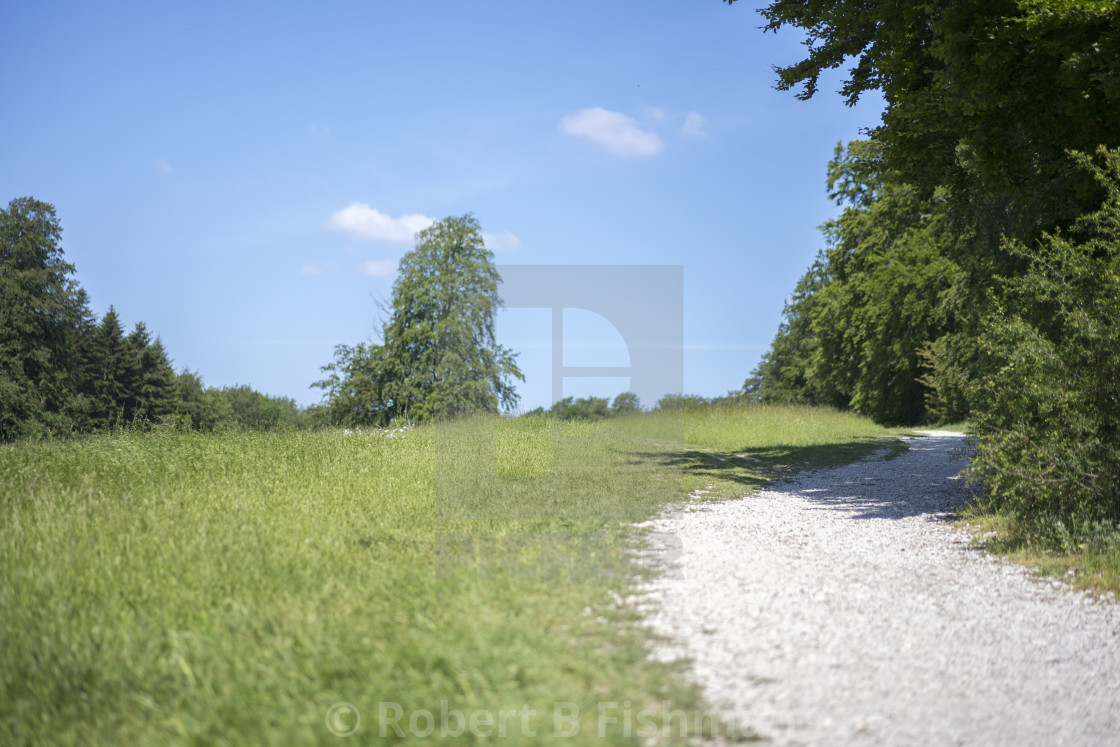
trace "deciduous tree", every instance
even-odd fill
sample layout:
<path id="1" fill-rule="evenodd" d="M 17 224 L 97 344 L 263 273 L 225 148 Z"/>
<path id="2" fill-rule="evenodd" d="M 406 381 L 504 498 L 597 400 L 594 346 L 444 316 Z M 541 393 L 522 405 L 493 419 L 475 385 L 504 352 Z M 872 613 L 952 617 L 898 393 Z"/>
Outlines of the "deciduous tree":
<path id="1" fill-rule="evenodd" d="M 980 344 L 989 361 L 977 405 L 978 451 L 973 465 L 989 499 L 1012 510 L 1028 536 L 1073 550 L 1077 540 L 1120 529 L 1120 275 L 1120 150 L 1100 150 L 1095 164 L 1086 155 L 1077 159 L 1109 195 L 1099 210 L 1082 218 L 1070 230 L 1047 235 L 1033 247 L 1011 240 L 1006 247 L 1026 260 L 1028 270 L 1007 280 L 989 321 L 989 331 Z"/>
<path id="2" fill-rule="evenodd" d="M 801 61 L 777 69 L 779 90 L 797 90 L 801 99 L 817 94 L 821 73 L 851 63 L 840 93 L 850 105 L 869 91 L 881 91 L 886 105 L 881 126 L 874 129 L 872 138 L 885 146 L 886 160 L 906 183 L 924 187 L 928 193 L 946 184 L 965 194 L 979 186 L 986 194 L 1008 194 L 1015 206 L 1037 218 L 1042 229 L 1075 217 L 1100 200 L 1093 183 L 1082 178 L 1064 156 L 1071 148 L 1091 152 L 1099 145 L 1120 146 L 1120 5 L 1110 0 L 955 0 L 933 3 L 887 0 L 871 3 L 848 0 L 776 0 L 760 11 L 774 33 L 789 25 L 805 32 L 808 55 Z"/>
<path id="3" fill-rule="evenodd" d="M 518 398 L 511 379 L 523 379 L 513 353 L 495 342 L 495 316 L 501 304 L 498 292 L 499 277 L 490 251 L 485 248 L 477 219 L 469 215 L 445 218 L 417 234 L 415 248 L 402 259 L 380 345 L 338 346 L 335 361 L 322 369 L 331 375 L 314 385 L 325 389 L 337 422 L 383 424 L 407 420 L 421 422 L 475 412 L 491 412 L 515 406 Z"/>
<path id="4" fill-rule="evenodd" d="M 921 355 L 934 341 L 956 329 L 953 319 L 945 313 L 944 296 L 959 282 L 959 269 L 949 257 L 953 236 L 942 195 L 927 199 L 892 173 L 877 172 L 876 147 L 859 140 L 842 149 L 839 145 L 829 168 L 829 192 L 846 210 L 823 227 L 828 246 L 798 285 L 774 343 L 745 387 L 756 399 L 776 403 L 800 403 L 848 407 L 888 424 L 915 423 L 925 419 L 928 388 L 924 378 L 929 364 Z"/>

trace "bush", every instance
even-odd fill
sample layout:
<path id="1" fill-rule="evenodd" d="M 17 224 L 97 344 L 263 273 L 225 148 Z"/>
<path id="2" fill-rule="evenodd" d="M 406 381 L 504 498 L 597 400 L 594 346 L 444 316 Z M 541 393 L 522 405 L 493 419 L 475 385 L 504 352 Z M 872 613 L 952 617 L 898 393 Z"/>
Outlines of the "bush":
<path id="1" fill-rule="evenodd" d="M 551 416 L 564 420 L 601 420 L 607 418 L 610 414 L 608 407 L 608 399 L 590 396 L 584 398 L 576 399 L 568 397 L 554 403 L 550 409 Z"/>
<path id="2" fill-rule="evenodd" d="M 677 410 L 698 408 L 708 406 L 711 404 L 709 400 L 699 395 L 672 394 L 661 397 L 656 404 L 657 409 L 662 410 Z"/>
<path id="3" fill-rule="evenodd" d="M 977 453 L 973 463 L 973 479 L 981 483 L 987 500 L 1010 510 L 1029 539 L 1067 547 L 1097 534 L 1120 520 L 1120 169 L 1120 151 L 1099 150 L 1098 164 L 1082 154 L 1074 157 L 1094 174 L 1107 196 L 1100 210 L 1079 219 L 1068 233 L 1047 234 L 1033 249 L 1015 241 L 1004 244 L 1007 251 L 1026 262 L 1029 269 L 1006 283 L 993 315 L 991 333 L 979 342 L 989 373 L 984 380 L 974 421 L 978 430 Z"/>

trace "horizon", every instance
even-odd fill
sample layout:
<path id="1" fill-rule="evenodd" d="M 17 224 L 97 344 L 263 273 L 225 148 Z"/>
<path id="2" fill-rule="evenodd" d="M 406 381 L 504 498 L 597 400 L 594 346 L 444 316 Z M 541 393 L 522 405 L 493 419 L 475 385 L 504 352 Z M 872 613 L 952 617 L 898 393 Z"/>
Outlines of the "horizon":
<path id="1" fill-rule="evenodd" d="M 9 100 L 23 102 L 0 125 L 5 143 L 0 179 L 7 200 L 26 195 L 55 205 L 63 228 L 63 249 L 99 318 L 113 305 L 128 329 L 141 320 L 162 340 L 177 371 L 190 368 L 209 386 L 246 386 L 308 406 L 321 398 L 312 385 L 336 346 L 377 338 L 375 298 L 389 299 L 395 268 L 416 230 L 447 215 L 476 214 L 498 264 L 681 265 L 684 273 L 684 385 L 681 393 L 712 397 L 739 388 L 773 340 L 786 298 L 824 243 L 817 226 L 839 214 L 823 187 L 833 148 L 879 122 L 881 98 L 849 108 L 834 94 L 799 102 L 792 93 L 775 91 L 772 66 L 798 59 L 799 33 L 763 34 L 756 9 L 712 1 L 700 4 L 576 3 L 550 8 L 491 3 L 470 6 L 376 7 L 344 2 L 327 10 L 281 6 L 235 8 L 18 7 L 11 28 L 50 28 L 51 34 L 19 34 L 0 54 L 10 71 Z M 552 405 L 549 327 L 533 309 L 509 309 L 498 313 L 498 342 L 517 351 L 528 381 L 518 384 L 522 411 Z M 601 320 L 565 312 L 565 359 L 619 360 L 619 333 Z M 619 380 L 564 383 L 563 396 L 616 396 Z M 824 92 L 838 89 L 843 70 L 821 80 Z"/>

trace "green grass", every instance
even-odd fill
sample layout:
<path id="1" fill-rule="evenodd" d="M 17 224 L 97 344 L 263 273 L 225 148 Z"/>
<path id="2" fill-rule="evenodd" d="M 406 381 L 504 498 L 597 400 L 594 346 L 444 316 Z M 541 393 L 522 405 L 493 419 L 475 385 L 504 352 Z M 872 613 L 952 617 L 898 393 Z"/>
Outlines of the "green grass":
<path id="1" fill-rule="evenodd" d="M 1120 594 L 1120 536 L 1113 535 L 1105 541 L 1080 545 L 1074 550 L 1061 551 L 1029 542 L 1016 529 L 1016 523 L 1009 512 L 978 504 L 970 504 L 961 511 L 956 523 L 971 533 L 976 547 L 1029 568 L 1040 576 L 1061 579 L 1074 587 L 1097 593 Z"/>
<path id="2" fill-rule="evenodd" d="M 950 431 L 965 433 L 967 434 L 971 432 L 971 425 L 966 421 L 957 421 L 959 422 L 944 423 L 921 427 L 924 429 Z"/>
<path id="3" fill-rule="evenodd" d="M 959 512 L 956 525 L 972 533 L 974 546 L 999 557 L 1029 568 L 1038 576 L 1060 579 L 1074 587 L 1095 593 L 1120 594 L 1120 535 L 1104 536 L 1100 541 L 1082 544 L 1073 549 L 1061 550 L 1029 541 L 1017 527 L 1017 522 L 1009 510 L 998 508 L 991 504 L 978 502 L 967 505 Z M 967 422 L 939 427 L 947 430 L 970 431 Z"/>
<path id="4" fill-rule="evenodd" d="M 991 503 L 975 502 L 964 507 L 959 513 L 955 523 L 972 534 L 974 547 L 1029 568 L 1039 576 L 1060 579 L 1076 588 L 1096 593 L 1120 594 L 1120 534 L 1114 533 L 1101 536 L 1097 541 L 1081 544 L 1072 549 L 1058 549 L 1031 541 L 1017 527 L 1016 519 L 1007 508 L 998 508 Z M 937 426 L 944 430 L 971 432 L 968 422 Z"/>
<path id="5" fill-rule="evenodd" d="M 829 468 L 854 461 L 876 452 L 885 451 L 888 456 L 895 456 L 906 451 L 906 443 L 890 436 L 907 434 L 903 429 L 886 430 L 868 419 L 848 412 L 795 406 L 770 406 L 740 405 L 689 410 L 682 415 L 684 450 L 675 455 L 684 474 L 710 491 L 709 496 L 719 498 L 735 497 L 760 488 L 771 479 L 802 471 Z"/>
<path id="6" fill-rule="evenodd" d="M 825 410 L 752 408 L 707 409 L 591 423 L 556 423 L 542 418 L 466 420 L 399 434 L 326 432 L 193 434 L 161 431 L 0 446 L 0 737 L 2 744 L 335 744 L 327 719 L 349 727 L 355 714 L 330 708 L 344 702 L 362 716 L 354 743 L 483 741 L 505 721 L 505 741 L 529 744 L 640 744 L 650 723 L 670 726 L 664 742 L 677 744 L 682 713 L 693 734 L 723 727 L 699 724 L 694 713 L 705 705 L 672 666 L 646 661 L 647 636 L 615 600 L 627 592 L 637 572 L 623 549 L 637 540 L 630 523 L 711 484 L 711 496 L 746 494 L 779 470 L 829 465 L 882 448 L 889 433 L 861 419 Z M 383 713 L 398 720 L 404 738 L 378 719 Z M 476 722 L 459 734 L 456 711 Z M 441 739 L 441 707 L 448 711 L 447 739 Z M 435 732 L 425 736 L 429 712 Z"/>

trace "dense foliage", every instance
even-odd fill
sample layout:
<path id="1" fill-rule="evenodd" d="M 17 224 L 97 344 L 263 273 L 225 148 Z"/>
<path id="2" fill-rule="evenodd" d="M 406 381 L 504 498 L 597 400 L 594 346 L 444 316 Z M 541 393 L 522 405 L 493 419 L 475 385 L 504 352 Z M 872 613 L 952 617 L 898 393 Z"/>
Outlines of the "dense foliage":
<path id="1" fill-rule="evenodd" d="M 885 96 L 884 119 L 864 144 L 853 144 L 830 165 L 830 187 L 847 209 L 824 228 L 828 246 L 796 288 L 773 346 L 744 388 L 748 396 L 765 401 L 844 405 L 893 423 L 970 418 L 978 428 L 973 474 L 988 500 L 1011 509 L 1027 537 L 1067 543 L 1120 521 L 1117 416 L 1117 253 L 1117 156 L 1120 132 L 1120 3 L 1091 0 L 957 0 L 935 3 L 776 0 L 761 11 L 771 32 L 790 25 L 805 31 L 808 53 L 804 60 L 778 69 L 778 88 L 813 97 L 824 71 L 853 62 L 840 93 L 851 103 L 872 89 Z"/>
<path id="2" fill-rule="evenodd" d="M 1031 533 L 1060 545 L 1069 545 L 1120 521 L 1120 152 L 1102 150 L 1099 165 L 1080 159 L 1109 193 L 1103 208 L 1079 220 L 1070 230 L 1046 235 L 1033 247 L 1010 241 L 1005 248 L 1027 262 L 1027 271 L 1008 280 L 992 315 L 991 330 L 981 345 L 989 361 L 975 412 L 981 435 L 975 464 L 989 499 L 1016 511 Z"/>
<path id="3" fill-rule="evenodd" d="M 799 98 L 809 98 L 817 92 L 821 72 L 855 61 L 840 92 L 850 104 L 872 89 L 882 92 L 886 105 L 882 124 L 873 135 L 885 148 L 888 162 L 908 183 L 921 184 L 930 192 L 939 187 L 980 184 L 986 193 L 1007 193 L 1032 211 L 1056 221 L 1079 214 L 1086 206 L 1084 184 L 1064 156 L 1068 149 L 1091 151 L 1099 145 L 1120 146 L 1120 26 L 1116 2 L 1107 0 L 954 0 L 934 4 L 892 0 L 881 2 L 776 0 L 761 11 L 771 32 L 790 25 L 806 32 L 807 58 L 778 70 L 780 90 L 800 89 Z"/>
<path id="4" fill-rule="evenodd" d="M 596 421 L 618 416 L 628 415 L 643 412 L 639 397 L 632 392 L 623 392 L 612 399 L 591 396 L 578 398 L 570 396 L 554 402 L 548 411 L 540 407 L 524 414 L 528 416 L 548 415 L 559 420 L 583 420 Z"/>
<path id="5" fill-rule="evenodd" d="M 415 248 L 403 257 L 394 285 L 389 317 L 382 327 L 382 344 L 339 345 L 334 360 L 322 369 L 330 376 L 314 385 L 326 390 L 329 415 L 335 423 L 385 425 L 393 422 L 438 420 L 470 413 L 493 412 L 514 407 L 518 398 L 511 379 L 523 379 L 512 352 L 495 342 L 495 314 L 502 304 L 497 291 L 499 278 L 491 252 L 484 246 L 481 229 L 473 215 L 446 218 L 417 233 Z"/>
<path id="6" fill-rule="evenodd" d="M 87 297 L 74 278 L 75 268 L 63 259 L 60 223 L 52 206 L 31 198 L 17 198 L 0 212 L 0 440 L 40 437 L 47 434 L 78 433 L 164 423 L 211 430 L 223 423 L 250 428 L 291 427 L 308 421 L 292 400 L 269 397 L 245 387 L 205 390 L 198 376 L 185 370 L 177 377 L 161 341 L 140 321 L 127 335 L 113 306 L 98 322 L 90 310 Z"/>
<path id="7" fill-rule="evenodd" d="M 318 425 L 313 410 L 301 410 L 293 399 L 262 394 L 245 385 L 218 388 L 205 386 L 197 373 L 184 369 L 177 377 L 178 390 L 180 398 L 178 417 L 180 423 L 196 430 L 211 431 L 233 426 L 255 430 L 281 430 Z"/>
<path id="8" fill-rule="evenodd" d="M 11 200 L 6 210 L 0 210 L 0 440 L 41 433 L 48 429 L 66 429 L 73 423 L 73 411 L 83 409 L 76 389 L 83 363 L 77 353 L 77 342 L 87 314 L 86 296 L 73 279 L 74 267 L 65 261 L 59 244 L 61 228 L 52 206 L 29 198 Z"/>
<path id="9" fill-rule="evenodd" d="M 828 245 L 799 283 L 785 311 L 785 320 L 772 347 L 745 388 L 753 398 L 770 403 L 793 403 L 849 407 L 886 424 L 917 423 L 925 419 L 928 387 L 923 380 L 928 365 L 921 354 L 948 329 L 950 322 L 943 312 L 942 298 L 953 286 L 960 271 L 948 255 L 952 236 L 942 194 L 929 199 L 891 174 L 876 173 L 874 144 L 859 140 L 838 151 L 829 168 L 829 187 L 835 200 L 847 206 L 841 216 L 823 226 Z"/>

